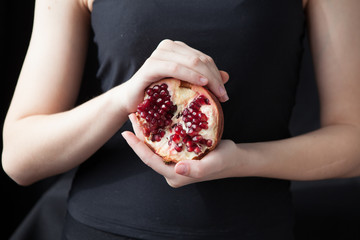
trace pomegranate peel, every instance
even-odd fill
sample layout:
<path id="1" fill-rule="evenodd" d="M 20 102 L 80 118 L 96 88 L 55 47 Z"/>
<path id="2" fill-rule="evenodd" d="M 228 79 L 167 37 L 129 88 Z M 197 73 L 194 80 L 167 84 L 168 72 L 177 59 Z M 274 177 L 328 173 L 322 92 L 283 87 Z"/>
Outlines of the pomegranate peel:
<path id="1" fill-rule="evenodd" d="M 138 105 L 136 116 L 137 121 L 143 132 L 144 137 L 144 141 L 152 151 L 162 157 L 165 162 L 177 162 L 190 159 L 199 160 L 216 147 L 222 136 L 224 121 L 222 109 L 220 104 L 216 97 L 209 91 L 203 87 L 195 85 L 176 79 L 168 78 L 155 83 L 149 86 L 145 91 L 144 101 Z"/>

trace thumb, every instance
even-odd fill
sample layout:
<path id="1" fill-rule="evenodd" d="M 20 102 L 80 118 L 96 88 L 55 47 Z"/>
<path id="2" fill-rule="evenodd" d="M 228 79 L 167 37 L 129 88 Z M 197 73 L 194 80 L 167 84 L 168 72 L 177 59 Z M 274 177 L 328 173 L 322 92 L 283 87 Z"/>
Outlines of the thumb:
<path id="1" fill-rule="evenodd" d="M 200 160 L 184 160 L 179 162 L 175 165 L 175 172 L 180 175 L 186 176 L 194 178 L 201 178 L 201 172 L 205 172 L 200 169 L 203 167 Z"/>

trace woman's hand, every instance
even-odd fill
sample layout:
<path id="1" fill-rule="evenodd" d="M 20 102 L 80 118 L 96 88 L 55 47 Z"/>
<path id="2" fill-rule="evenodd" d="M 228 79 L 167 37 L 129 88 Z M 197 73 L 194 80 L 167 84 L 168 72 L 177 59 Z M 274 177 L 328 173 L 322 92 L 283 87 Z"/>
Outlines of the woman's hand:
<path id="1" fill-rule="evenodd" d="M 127 97 L 122 96 L 122 101 L 127 98 L 129 102 L 127 106 L 128 113 L 135 112 L 137 106 L 142 100 L 144 95 L 144 91 L 146 87 L 159 80 L 168 77 L 172 77 L 186 81 L 197 85 L 206 86 L 217 96 L 219 100 L 223 102 L 229 100 L 223 84 L 230 78 L 225 71 L 219 71 L 212 58 L 205 54 L 197 50 L 190 47 L 183 42 L 168 40 L 163 40 L 154 51 L 151 56 L 147 59 L 143 65 L 129 81 L 125 83 L 127 91 L 126 90 Z"/>
<path id="2" fill-rule="evenodd" d="M 236 167 L 235 166 L 242 163 L 235 158 L 239 156 L 238 150 L 239 150 L 234 142 L 229 140 L 222 140 L 215 149 L 200 160 L 187 160 L 179 162 L 176 164 L 165 164 L 162 158 L 157 155 L 143 142 L 144 137 L 135 119 L 135 115 L 131 114 L 129 117 L 133 125 L 136 136 L 132 133 L 127 131 L 122 133 L 123 136 L 131 147 L 144 163 L 160 174 L 164 176 L 169 185 L 173 187 L 180 187 L 192 183 L 230 177 L 234 176 Z"/>

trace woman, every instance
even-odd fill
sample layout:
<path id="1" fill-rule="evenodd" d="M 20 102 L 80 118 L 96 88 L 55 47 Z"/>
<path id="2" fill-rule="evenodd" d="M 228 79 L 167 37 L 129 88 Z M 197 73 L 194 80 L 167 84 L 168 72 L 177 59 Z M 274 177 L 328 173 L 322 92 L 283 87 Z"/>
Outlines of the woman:
<path id="1" fill-rule="evenodd" d="M 358 176 L 360 172 L 359 160 L 360 152 L 360 86 L 359 15 L 360 3 L 355 0 L 338 1 L 332 0 L 226 1 L 161 1 L 107 0 L 38 0 L 36 4 L 33 35 L 4 127 L 3 168 L 19 184 L 28 185 L 38 180 L 64 172 L 81 164 L 73 183 L 68 206 L 68 215 L 64 230 L 64 239 L 123 239 L 128 237 L 142 239 L 292 239 L 292 214 L 288 180 L 309 180 Z M 222 103 L 225 116 L 224 137 L 217 148 L 200 161 L 184 161 L 174 165 L 166 165 L 142 143 L 141 134 L 137 137 L 130 131 L 130 121 L 147 85 L 165 77 L 173 77 L 209 88 Z M 293 107 L 306 15 L 321 104 L 321 129 L 298 137 L 289 137 L 288 122 Z M 85 60 L 90 26 L 94 32 L 94 40 L 97 45 L 99 65 L 97 75 L 101 82 L 103 94 L 75 107 Z"/>

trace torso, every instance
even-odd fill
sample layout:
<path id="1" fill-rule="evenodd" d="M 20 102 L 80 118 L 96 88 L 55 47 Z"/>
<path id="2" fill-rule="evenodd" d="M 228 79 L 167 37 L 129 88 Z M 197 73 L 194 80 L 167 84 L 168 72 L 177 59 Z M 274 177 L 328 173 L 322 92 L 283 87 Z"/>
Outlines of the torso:
<path id="1" fill-rule="evenodd" d="M 212 57 L 220 69 L 226 70 L 231 78 L 226 85 L 231 100 L 223 104 L 225 126 L 223 138 L 232 140 L 237 143 L 278 140 L 289 137 L 288 124 L 294 102 L 302 50 L 302 39 L 304 32 L 304 16 L 301 0 L 229 0 L 224 2 L 215 0 L 178 1 L 172 0 L 95 0 L 91 17 L 99 64 L 97 78 L 101 83 L 102 93 L 130 78 L 151 54 L 161 40 L 167 38 L 182 41 Z M 259 239 L 284 232 L 291 224 L 291 200 L 288 181 L 262 178 L 231 178 L 193 184 L 177 189 L 172 189 L 161 176 L 143 164 L 137 157 L 121 136 L 120 132 L 131 129 L 131 125 L 128 121 L 100 150 L 80 167 L 73 184 L 69 199 L 69 212 L 79 221 L 102 230 L 140 238 L 157 239 L 232 239 L 236 236 L 253 234 Z M 274 230 L 275 226 L 280 228 L 273 233 L 258 230 L 269 229 Z"/>

